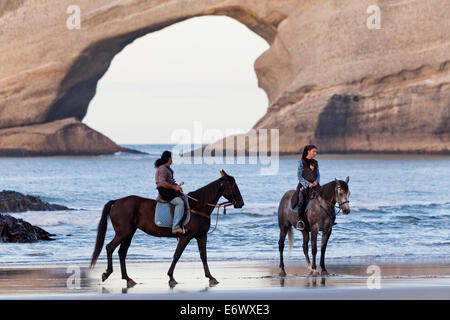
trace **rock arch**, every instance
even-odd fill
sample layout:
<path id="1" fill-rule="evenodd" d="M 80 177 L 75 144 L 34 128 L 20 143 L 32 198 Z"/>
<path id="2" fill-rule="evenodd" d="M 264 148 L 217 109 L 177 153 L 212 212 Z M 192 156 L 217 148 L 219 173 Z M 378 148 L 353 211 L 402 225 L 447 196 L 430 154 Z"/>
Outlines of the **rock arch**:
<path id="1" fill-rule="evenodd" d="M 192 18 L 192 16 L 183 16 L 177 19 L 158 24 L 152 24 L 141 29 L 100 40 L 90 45 L 82 51 L 69 69 L 59 86 L 57 98 L 51 105 L 44 121 L 49 122 L 70 117 L 74 117 L 81 121 L 86 114 L 89 103 L 96 93 L 97 82 L 101 79 L 108 69 L 115 55 L 119 53 L 124 48 L 135 40 L 148 34 L 162 29 L 173 24 Z M 246 25 L 250 29 L 262 37 L 270 44 L 273 42 L 276 36 L 276 27 L 287 16 L 277 11 L 272 11 L 266 19 L 259 17 L 254 13 L 246 8 L 241 6 L 225 6 L 214 9 L 206 10 L 200 14 L 195 15 L 194 17 L 210 15 L 223 15 L 231 17 Z"/>
<path id="2" fill-rule="evenodd" d="M 18 41 L 14 33 L 27 34 L 27 42 L 34 42 L 29 32 L 38 30 L 33 48 L 19 54 L 30 61 L 18 60 L 16 64 L 10 65 L 0 73 L 0 155 L 9 155 L 91 154 L 124 151 L 110 140 L 81 123 L 91 100 L 95 95 L 98 82 L 108 69 L 115 55 L 128 45 L 138 38 L 189 18 L 210 15 L 226 15 L 239 21 L 266 40 L 269 44 L 274 41 L 279 23 L 287 17 L 290 1 L 268 6 L 261 6 L 255 1 L 213 1 L 136 1 L 99 1 L 95 3 L 87 1 L 79 1 L 82 27 L 78 30 L 65 29 L 66 9 L 69 3 L 55 1 L 35 8 L 31 7 L 36 1 L 25 0 L 12 6 L 0 5 L 0 21 L 18 21 L 8 33 L 2 35 L 5 41 L 11 41 L 10 50 L 1 62 L 9 61 L 17 55 Z M 18 22 L 25 13 L 35 15 L 34 21 L 22 26 Z M 52 19 L 60 24 L 48 24 Z M 49 15 L 48 20 L 44 18 L 45 14 Z M 46 38 L 47 33 L 54 36 Z M 95 145 L 101 145 L 96 151 Z"/>

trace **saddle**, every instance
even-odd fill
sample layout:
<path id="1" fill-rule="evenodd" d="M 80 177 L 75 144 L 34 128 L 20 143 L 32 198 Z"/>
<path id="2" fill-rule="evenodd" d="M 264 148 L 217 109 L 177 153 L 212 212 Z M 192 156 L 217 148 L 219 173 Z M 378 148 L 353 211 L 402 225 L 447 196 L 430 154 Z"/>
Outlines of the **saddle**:
<path id="1" fill-rule="evenodd" d="M 155 224 L 160 227 L 172 227 L 172 222 L 174 218 L 174 211 L 176 206 L 168 201 L 164 200 L 158 195 L 156 199 L 155 199 L 157 203 L 155 211 Z M 182 226 L 186 225 L 190 221 L 190 216 L 188 208 L 188 202 L 185 196 L 181 196 L 185 203 L 184 208 L 184 214 L 182 220 Z"/>
<path id="2" fill-rule="evenodd" d="M 170 214 L 173 220 L 174 216 L 174 213 L 175 205 L 171 204 L 169 201 L 163 200 L 159 194 L 158 195 L 156 199 L 155 199 L 157 203 L 163 203 L 168 204 L 170 210 Z"/>
<path id="3" fill-rule="evenodd" d="M 291 199 L 290 204 L 291 202 L 291 209 L 294 210 L 298 204 L 299 200 L 299 194 L 301 190 L 302 185 L 299 182 L 296 189 L 296 190 L 292 196 Z"/>
<path id="4" fill-rule="evenodd" d="M 302 186 L 299 182 L 296 189 L 290 200 L 290 203 L 291 209 L 295 211 L 298 210 L 298 206 L 300 199 L 300 194 L 302 191 Z M 304 211 L 306 211 L 309 206 L 309 202 L 317 196 L 318 188 L 319 187 L 314 187 L 311 189 L 306 190 L 310 193 L 305 196 L 309 198 L 304 205 Z"/>

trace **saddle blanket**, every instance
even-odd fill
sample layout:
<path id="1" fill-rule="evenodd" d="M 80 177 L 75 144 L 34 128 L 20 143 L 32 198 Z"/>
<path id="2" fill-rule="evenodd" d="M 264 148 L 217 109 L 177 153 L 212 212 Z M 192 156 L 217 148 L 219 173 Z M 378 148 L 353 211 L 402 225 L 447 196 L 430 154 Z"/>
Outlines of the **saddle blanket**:
<path id="1" fill-rule="evenodd" d="M 170 213 L 170 203 L 168 202 L 157 202 L 157 203 L 155 211 L 155 224 L 160 227 L 167 227 L 171 228 L 172 227 L 173 219 Z M 191 211 L 187 210 L 187 215 L 182 224 L 184 226 L 189 222 L 190 218 L 190 212 Z M 189 203 L 184 195 L 182 197 L 185 201 L 185 203 Z"/>

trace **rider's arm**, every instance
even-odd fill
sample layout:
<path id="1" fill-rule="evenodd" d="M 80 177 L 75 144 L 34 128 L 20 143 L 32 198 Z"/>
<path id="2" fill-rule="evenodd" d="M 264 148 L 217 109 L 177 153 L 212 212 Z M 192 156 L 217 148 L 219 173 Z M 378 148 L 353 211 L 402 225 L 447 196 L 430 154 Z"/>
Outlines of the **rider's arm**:
<path id="1" fill-rule="evenodd" d="M 319 185 L 320 185 L 320 175 L 319 166 L 317 162 L 317 176 L 316 180 Z"/>
<path id="2" fill-rule="evenodd" d="M 303 164 L 302 160 L 299 160 L 298 165 L 297 176 L 298 174 L 298 179 L 301 184 L 304 188 L 308 188 L 310 182 L 303 178 L 302 173 L 303 175 Z"/>
<path id="3" fill-rule="evenodd" d="M 167 189 L 172 189 L 176 190 L 177 185 L 168 184 L 170 183 L 163 181 L 165 182 L 161 182 L 160 181 L 159 186 Z"/>

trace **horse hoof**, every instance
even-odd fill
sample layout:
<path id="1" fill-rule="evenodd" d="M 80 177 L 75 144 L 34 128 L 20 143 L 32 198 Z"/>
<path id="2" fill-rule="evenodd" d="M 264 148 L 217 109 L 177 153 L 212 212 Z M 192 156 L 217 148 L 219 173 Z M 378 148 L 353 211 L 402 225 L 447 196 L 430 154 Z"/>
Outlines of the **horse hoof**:
<path id="1" fill-rule="evenodd" d="M 128 279 L 127 282 L 127 288 L 131 288 L 135 286 L 137 283 L 131 279 Z"/>
<path id="2" fill-rule="evenodd" d="M 318 271 L 315 269 L 310 269 L 309 271 L 309 275 L 312 276 L 317 276 L 318 275 Z"/>
<path id="3" fill-rule="evenodd" d="M 214 286 L 220 283 L 214 278 L 210 278 L 209 283 L 210 286 Z"/>
<path id="4" fill-rule="evenodd" d="M 107 274 L 106 272 L 102 274 L 102 282 L 104 282 L 109 276 L 109 274 Z"/>
<path id="5" fill-rule="evenodd" d="M 322 270 L 321 272 L 321 276 L 329 276 L 330 275 L 327 270 Z"/>
<path id="6" fill-rule="evenodd" d="M 279 276 L 284 277 L 287 275 L 285 271 L 286 270 L 281 270 L 279 274 Z"/>
<path id="7" fill-rule="evenodd" d="M 170 279 L 172 280 L 169 280 L 169 285 L 172 289 L 173 288 L 178 284 L 174 279 Z"/>

